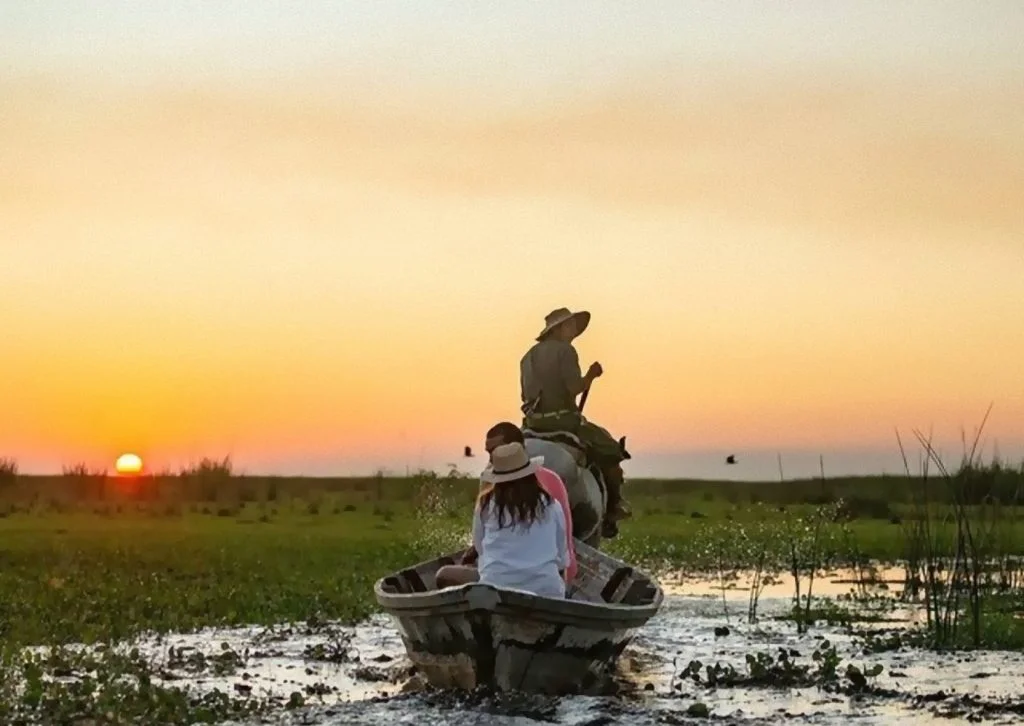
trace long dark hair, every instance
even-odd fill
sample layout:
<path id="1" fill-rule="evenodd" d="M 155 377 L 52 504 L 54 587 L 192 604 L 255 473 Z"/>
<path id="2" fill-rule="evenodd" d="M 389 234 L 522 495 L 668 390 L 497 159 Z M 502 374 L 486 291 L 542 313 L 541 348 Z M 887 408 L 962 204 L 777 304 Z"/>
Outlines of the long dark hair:
<path id="1" fill-rule="evenodd" d="M 536 521 L 542 510 L 551 503 L 552 497 L 541 486 L 535 474 L 530 474 L 522 478 L 511 482 L 488 486 L 478 496 L 478 503 L 481 513 L 493 501 L 495 508 L 499 529 L 505 527 L 505 516 L 508 515 L 511 528 L 521 523 L 529 525 Z"/>

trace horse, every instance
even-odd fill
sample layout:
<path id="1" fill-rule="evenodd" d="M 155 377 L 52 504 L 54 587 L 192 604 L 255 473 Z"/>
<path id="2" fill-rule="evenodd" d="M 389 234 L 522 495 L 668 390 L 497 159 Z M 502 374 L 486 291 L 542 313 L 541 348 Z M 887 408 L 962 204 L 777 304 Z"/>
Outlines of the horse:
<path id="1" fill-rule="evenodd" d="M 543 458 L 543 466 L 556 472 L 565 484 L 571 510 L 574 537 L 595 548 L 599 548 L 602 535 L 602 525 L 607 503 L 607 491 L 599 469 L 585 466 L 582 444 L 571 433 L 542 434 L 526 430 L 524 434 L 526 451 L 531 458 Z"/>

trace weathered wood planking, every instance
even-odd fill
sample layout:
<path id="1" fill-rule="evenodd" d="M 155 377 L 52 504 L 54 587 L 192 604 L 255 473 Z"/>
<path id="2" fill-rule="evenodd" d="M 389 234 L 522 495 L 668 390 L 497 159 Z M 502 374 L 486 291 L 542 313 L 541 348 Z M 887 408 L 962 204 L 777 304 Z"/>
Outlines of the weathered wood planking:
<path id="1" fill-rule="evenodd" d="M 639 628 L 658 612 L 663 600 L 663 591 L 653 577 L 577 540 L 578 574 L 564 601 L 478 584 L 436 590 L 435 575 L 440 567 L 458 560 L 461 553 L 446 555 L 387 576 L 376 583 L 375 592 L 379 605 L 394 618 L 411 661 L 435 687 L 471 689 L 478 686 L 553 694 L 586 693 L 597 686 Z"/>

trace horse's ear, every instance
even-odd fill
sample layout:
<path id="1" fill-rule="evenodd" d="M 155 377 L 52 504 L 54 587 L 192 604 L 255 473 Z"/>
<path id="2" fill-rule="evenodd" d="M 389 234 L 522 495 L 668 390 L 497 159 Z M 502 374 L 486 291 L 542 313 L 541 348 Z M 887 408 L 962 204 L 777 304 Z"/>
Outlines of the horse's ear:
<path id="1" fill-rule="evenodd" d="M 625 460 L 628 460 L 632 458 L 626 448 L 626 437 L 624 436 L 619 439 L 619 443 L 620 449 Z"/>

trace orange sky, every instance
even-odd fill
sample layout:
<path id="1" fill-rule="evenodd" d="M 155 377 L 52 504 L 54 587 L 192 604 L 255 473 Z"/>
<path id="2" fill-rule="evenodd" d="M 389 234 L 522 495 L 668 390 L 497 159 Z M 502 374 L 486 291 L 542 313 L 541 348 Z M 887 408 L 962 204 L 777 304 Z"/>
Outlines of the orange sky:
<path id="1" fill-rule="evenodd" d="M 244 466 L 261 470 L 336 471 L 449 460 L 499 418 L 516 417 L 519 360 L 549 309 L 563 305 L 590 309 L 595 321 L 577 344 L 585 365 L 596 356 L 607 370 L 588 403 L 589 414 L 645 451 L 894 449 L 893 428 L 930 427 L 953 440 L 996 402 L 988 433 L 1010 452 L 1024 440 L 1024 390 L 1018 370 L 1024 355 L 1024 89 L 1008 80 L 956 85 L 872 74 L 823 76 L 713 68 L 700 82 L 646 72 L 587 94 L 542 96 L 510 108 L 436 90 L 425 99 L 385 87 L 341 93 L 327 70 L 298 82 L 250 86 L 209 78 L 130 85 L 81 74 L 32 72 L 0 81 L 1 356 L 0 456 L 13 455 L 41 470 L 80 460 L 104 465 L 125 450 L 139 450 L 153 467 L 229 452 Z"/>

